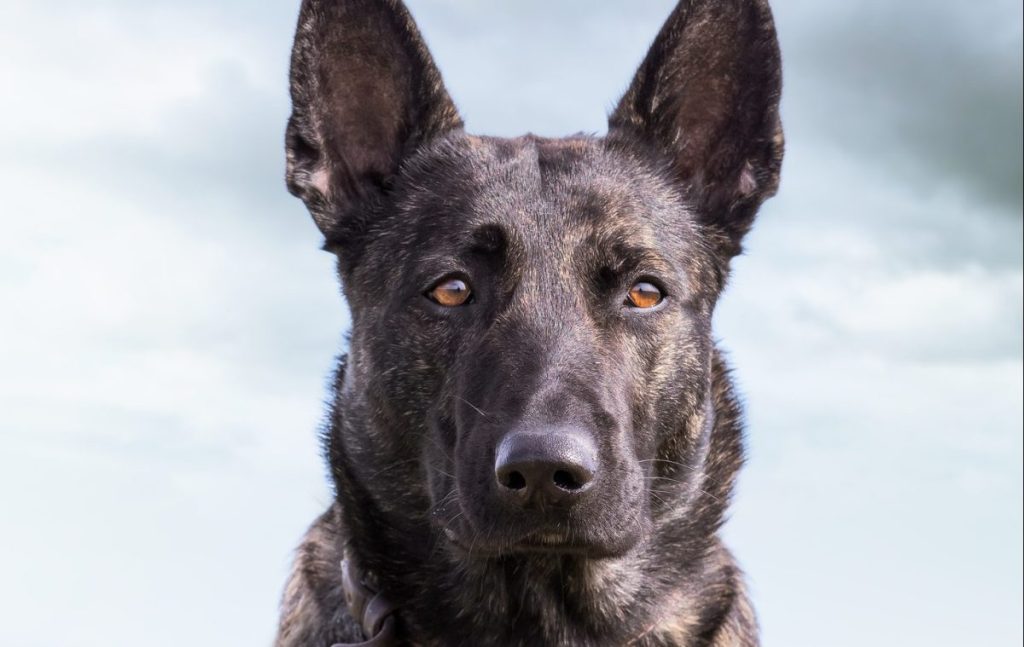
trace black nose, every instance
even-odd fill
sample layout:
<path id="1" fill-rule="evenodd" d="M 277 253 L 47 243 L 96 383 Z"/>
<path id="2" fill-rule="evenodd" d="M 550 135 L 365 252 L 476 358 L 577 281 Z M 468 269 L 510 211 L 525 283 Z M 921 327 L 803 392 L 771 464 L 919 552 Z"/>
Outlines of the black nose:
<path id="1" fill-rule="evenodd" d="M 503 438 L 496 451 L 495 472 L 499 492 L 508 499 L 520 505 L 533 503 L 570 504 L 589 488 L 597 473 L 597 448 L 587 434 L 573 430 L 552 429 L 533 431 L 512 431 Z"/>

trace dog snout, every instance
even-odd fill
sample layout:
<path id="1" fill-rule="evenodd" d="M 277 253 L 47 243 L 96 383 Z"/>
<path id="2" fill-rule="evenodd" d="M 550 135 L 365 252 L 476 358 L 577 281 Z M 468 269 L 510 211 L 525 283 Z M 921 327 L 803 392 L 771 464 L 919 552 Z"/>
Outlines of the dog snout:
<path id="1" fill-rule="evenodd" d="M 500 496 L 517 505 L 525 507 L 548 504 L 570 505 L 578 500 L 591 486 L 597 477 L 599 460 L 596 445 L 587 434 L 570 428 L 532 431 L 512 431 L 503 438 L 497 448 L 495 462 L 495 476 Z"/>

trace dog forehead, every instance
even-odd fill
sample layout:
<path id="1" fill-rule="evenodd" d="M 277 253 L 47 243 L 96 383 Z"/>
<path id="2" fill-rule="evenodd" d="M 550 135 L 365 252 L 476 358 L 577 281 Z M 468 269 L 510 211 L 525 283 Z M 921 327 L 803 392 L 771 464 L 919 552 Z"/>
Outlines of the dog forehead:
<path id="1" fill-rule="evenodd" d="M 690 229 L 690 219 L 681 194 L 653 166 L 607 146 L 601 138 L 583 135 L 560 138 L 546 138 L 530 135 L 514 138 L 500 138 L 459 134 L 432 148 L 411 167 L 412 185 L 434 196 L 433 206 L 442 205 L 449 225 L 463 230 L 495 224 L 514 230 L 523 235 L 552 236 L 578 235 L 583 231 L 623 229 L 654 232 L 667 227 L 677 231 Z M 430 217 L 436 219 L 440 214 L 432 207 Z"/>

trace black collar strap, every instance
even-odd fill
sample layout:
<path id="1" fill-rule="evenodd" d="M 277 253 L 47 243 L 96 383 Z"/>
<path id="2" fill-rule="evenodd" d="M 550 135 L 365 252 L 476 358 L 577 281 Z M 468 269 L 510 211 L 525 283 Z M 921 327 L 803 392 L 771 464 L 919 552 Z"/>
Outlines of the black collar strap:
<path id="1" fill-rule="evenodd" d="M 345 598 L 350 615 L 361 625 L 365 641 L 356 643 L 337 643 L 331 647 L 392 647 L 397 646 L 394 614 L 396 610 L 395 605 L 367 586 L 356 566 L 347 558 L 341 561 L 342 581 Z"/>

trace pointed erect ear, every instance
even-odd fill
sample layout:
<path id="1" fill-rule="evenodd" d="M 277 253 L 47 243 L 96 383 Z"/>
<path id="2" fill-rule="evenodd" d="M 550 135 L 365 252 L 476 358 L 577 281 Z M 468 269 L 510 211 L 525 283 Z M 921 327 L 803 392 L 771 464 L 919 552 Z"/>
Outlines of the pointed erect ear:
<path id="1" fill-rule="evenodd" d="M 724 253 L 729 257 L 739 252 L 741 237 L 747 232 L 762 201 L 777 191 L 783 148 L 783 135 L 778 110 L 781 85 L 781 62 L 775 30 L 767 0 L 682 0 L 665 24 L 609 121 L 609 139 L 614 142 L 653 148 L 669 162 L 673 177 L 686 187 L 705 223 L 721 232 Z"/>
<path id="2" fill-rule="evenodd" d="M 463 125 L 411 16 L 400 0 L 303 0 L 291 60 L 291 91 L 293 110 L 286 130 L 287 184 L 290 191 L 305 202 L 319 228 L 327 235 L 363 201 L 386 189 L 390 178 L 397 172 L 404 158 L 435 136 Z"/>

